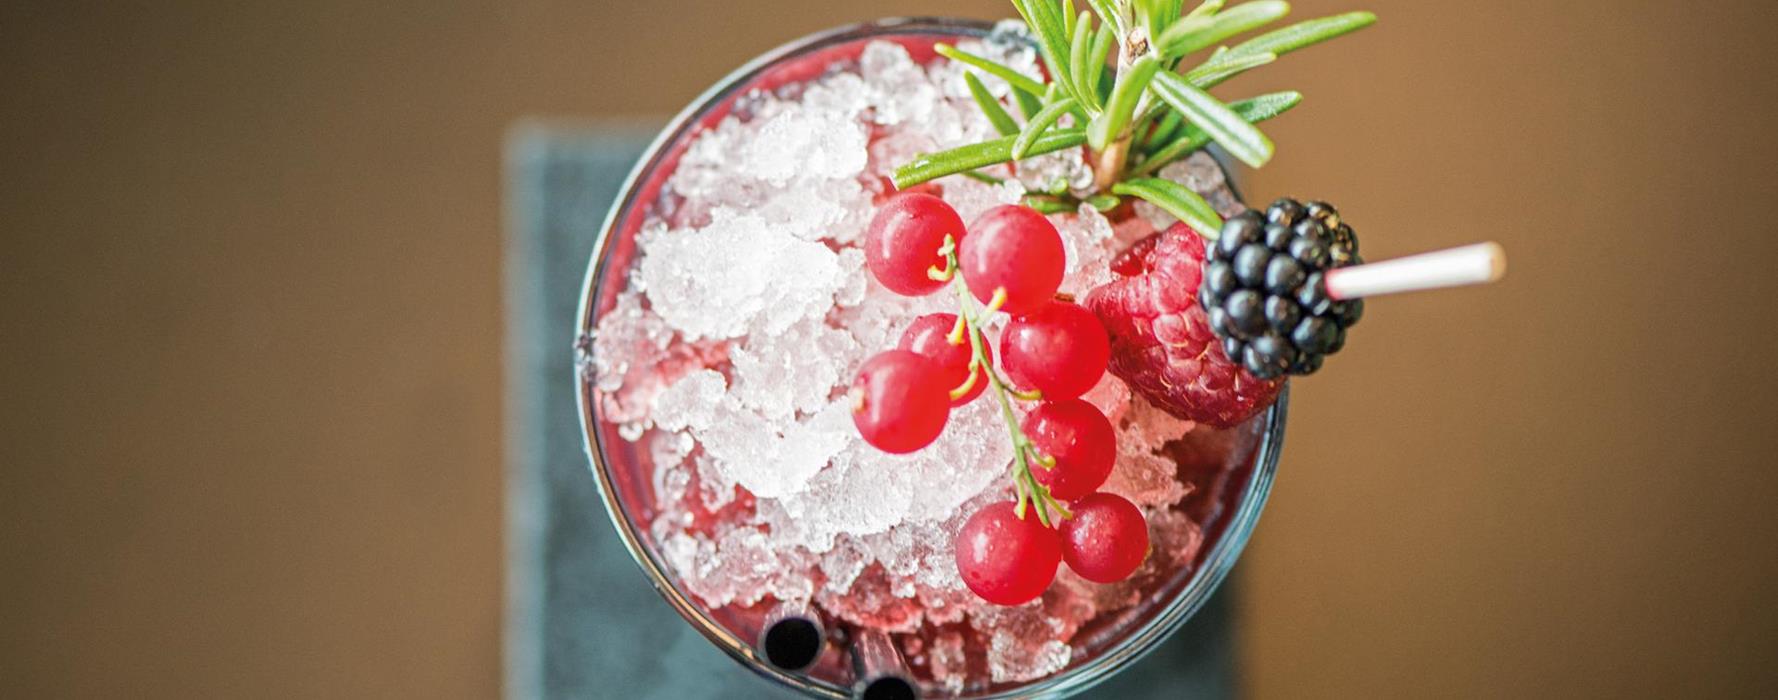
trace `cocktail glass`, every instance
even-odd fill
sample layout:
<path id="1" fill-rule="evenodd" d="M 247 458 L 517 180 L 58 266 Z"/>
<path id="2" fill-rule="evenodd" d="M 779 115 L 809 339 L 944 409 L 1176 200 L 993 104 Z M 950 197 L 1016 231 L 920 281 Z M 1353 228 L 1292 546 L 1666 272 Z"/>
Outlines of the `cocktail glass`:
<path id="1" fill-rule="evenodd" d="M 636 235 L 647 218 L 665 205 L 661 190 L 694 136 L 731 114 L 739 97 L 755 90 L 769 91 L 817 78 L 837 63 L 856 60 L 871 41 L 900 43 L 920 63 L 937 60 L 933 44 L 988 36 L 992 25 L 978 21 L 918 18 L 885 20 L 837 28 L 792 41 L 749 62 L 698 97 L 665 127 L 630 175 L 600 233 L 588 269 L 578 315 L 576 393 L 587 455 L 609 517 L 631 555 L 663 598 L 695 629 L 751 671 L 813 697 L 844 698 L 856 694 L 850 652 L 837 643 L 807 669 L 789 673 L 769 663 L 754 646 L 771 611 L 769 606 L 711 608 L 689 594 L 659 552 L 647 526 L 658 511 L 651 480 L 653 465 L 648 451 L 620 435 L 618 425 L 602 417 L 591 375 L 590 339 L 602 315 L 614 308 L 636 254 Z M 1021 683 L 974 683 L 956 697 L 975 699 L 1060 697 L 1076 693 L 1129 666 L 1192 617 L 1222 582 L 1250 536 L 1270 490 L 1283 440 L 1288 396 L 1287 388 L 1272 407 L 1232 431 L 1232 447 L 1218 464 L 1179 462 L 1197 489 L 1177 506 L 1202 527 L 1204 540 L 1190 565 L 1161 577 L 1136 606 L 1093 619 L 1072 638 L 1073 657 L 1066 668 L 1045 677 Z M 929 679 L 915 678 L 931 696 L 941 694 Z"/>

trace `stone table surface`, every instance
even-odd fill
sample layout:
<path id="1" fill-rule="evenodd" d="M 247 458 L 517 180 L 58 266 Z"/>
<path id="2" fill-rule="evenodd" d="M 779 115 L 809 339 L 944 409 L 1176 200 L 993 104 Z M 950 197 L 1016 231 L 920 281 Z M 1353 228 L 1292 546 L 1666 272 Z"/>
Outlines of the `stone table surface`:
<path id="1" fill-rule="evenodd" d="M 604 513 L 582 449 L 574 397 L 571 343 L 577 300 L 593 242 L 620 185 L 652 135 L 651 129 L 533 123 L 517 126 L 508 138 L 505 179 L 508 223 L 506 252 L 508 541 L 506 653 L 506 695 L 512 699 L 623 698 L 677 700 L 712 698 L 787 698 L 793 695 L 743 669 L 691 629 L 655 592 L 625 550 Z M 1235 687 L 1227 585 L 1185 628 L 1132 668 L 1082 696 L 1128 700 L 1231 697 Z"/>

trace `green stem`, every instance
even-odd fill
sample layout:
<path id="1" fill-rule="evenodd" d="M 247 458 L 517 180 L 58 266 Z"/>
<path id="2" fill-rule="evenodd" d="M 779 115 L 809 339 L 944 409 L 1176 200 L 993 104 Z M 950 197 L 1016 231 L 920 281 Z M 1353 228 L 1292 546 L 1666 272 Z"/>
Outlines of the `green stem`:
<path id="1" fill-rule="evenodd" d="M 1016 510 L 1022 518 L 1029 501 L 1036 506 L 1038 520 L 1046 526 L 1056 526 L 1058 519 L 1072 516 L 1051 494 L 1047 487 L 1037 481 L 1031 470 L 1031 455 L 1037 451 L 1035 446 L 1023 432 L 1013 405 L 1011 396 L 1020 393 L 1009 387 L 992 363 L 982 339 L 982 309 L 967 288 L 959 274 L 951 280 L 959 302 L 959 315 L 971 348 L 973 363 L 987 380 L 998 404 L 1013 446 L 1012 475 L 1017 493 Z M 941 250 L 950 269 L 957 269 L 955 245 L 948 245 Z"/>

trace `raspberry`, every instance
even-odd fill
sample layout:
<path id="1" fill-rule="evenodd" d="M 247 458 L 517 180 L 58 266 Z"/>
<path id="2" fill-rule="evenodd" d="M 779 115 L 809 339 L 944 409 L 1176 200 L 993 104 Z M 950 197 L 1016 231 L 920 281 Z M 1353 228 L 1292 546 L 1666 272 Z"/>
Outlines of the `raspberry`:
<path id="1" fill-rule="evenodd" d="M 1099 316 L 1110 336 L 1112 351 L 1109 370 L 1152 403 L 1176 416 L 1217 427 L 1229 427 L 1242 422 L 1272 403 L 1283 384 L 1282 379 L 1262 380 L 1229 360 L 1197 299 L 1206 252 L 1202 238 L 1185 224 L 1178 224 L 1137 244 L 1112 264 L 1119 277 L 1088 292 L 1082 303 Z"/>

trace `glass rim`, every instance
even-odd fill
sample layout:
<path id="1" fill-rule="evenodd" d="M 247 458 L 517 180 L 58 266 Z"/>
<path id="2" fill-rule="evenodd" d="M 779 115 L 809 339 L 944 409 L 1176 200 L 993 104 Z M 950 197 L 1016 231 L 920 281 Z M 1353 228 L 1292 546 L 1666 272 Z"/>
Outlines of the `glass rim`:
<path id="1" fill-rule="evenodd" d="M 1288 383 L 1266 411 L 1259 446 L 1254 450 L 1253 469 L 1237 508 L 1198 570 L 1159 611 L 1087 662 L 1008 689 L 965 696 L 971 700 L 1059 697 L 1078 693 L 1106 679 L 1151 652 L 1198 611 L 1223 582 L 1248 541 L 1269 496 L 1282 447 L 1289 396 Z M 838 44 L 882 36 L 928 35 L 981 38 L 992 32 L 994 22 L 956 18 L 916 17 L 884 19 L 840 26 L 791 40 L 749 61 L 702 92 L 664 126 L 625 179 L 597 235 L 581 291 L 574 338 L 591 338 L 599 319 L 598 295 L 604 284 L 614 236 L 635 203 L 639 185 L 653 175 L 671 149 L 707 113 L 770 68 L 787 59 Z M 824 680 L 780 671 L 761 658 L 747 641 L 708 616 L 676 582 L 656 553 L 647 547 L 635 524 L 626 516 L 605 460 L 593 383 L 583 375 L 584 359 L 576 362 L 573 379 L 583 445 L 604 508 L 625 547 L 655 589 L 684 620 L 742 666 L 767 679 L 816 697 L 842 699 L 851 697 L 850 689 Z"/>

